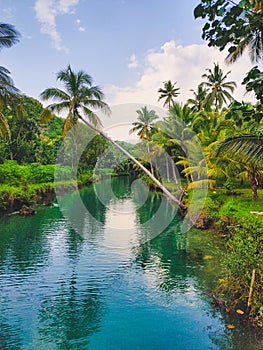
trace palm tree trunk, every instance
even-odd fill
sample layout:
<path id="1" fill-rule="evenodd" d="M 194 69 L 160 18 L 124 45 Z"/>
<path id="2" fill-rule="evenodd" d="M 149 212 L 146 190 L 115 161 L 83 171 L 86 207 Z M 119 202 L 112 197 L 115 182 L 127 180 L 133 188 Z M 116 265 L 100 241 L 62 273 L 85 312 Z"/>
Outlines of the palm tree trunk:
<path id="1" fill-rule="evenodd" d="M 147 149 L 149 157 L 150 168 L 151 170 L 152 175 L 154 175 L 154 171 L 151 159 L 150 158 L 150 153 L 149 144 L 147 140 Z"/>
<path id="2" fill-rule="evenodd" d="M 166 159 L 166 173 L 167 181 L 170 182 L 170 177 L 169 164 L 167 156 Z"/>
<path id="3" fill-rule="evenodd" d="M 140 168 L 141 168 L 143 172 L 151 178 L 157 185 L 167 196 L 170 199 L 178 205 L 181 209 L 185 209 L 185 206 L 174 196 L 152 175 L 150 171 L 146 168 L 135 158 L 128 152 L 123 148 L 116 142 L 108 136 L 102 131 L 98 129 L 88 122 L 78 114 L 79 119 L 80 119 L 88 126 L 97 133 L 98 133 L 117 148 L 130 159 Z"/>
<path id="4" fill-rule="evenodd" d="M 171 159 L 171 163 L 172 169 L 173 178 L 176 184 L 177 184 L 178 186 L 179 182 L 176 175 L 174 163 L 173 159 Z"/>
<path id="5" fill-rule="evenodd" d="M 258 195 L 257 190 L 258 182 L 256 177 L 256 173 L 254 169 L 252 167 L 249 171 L 250 180 L 252 193 L 253 195 L 253 200 L 257 201 L 258 199 Z"/>

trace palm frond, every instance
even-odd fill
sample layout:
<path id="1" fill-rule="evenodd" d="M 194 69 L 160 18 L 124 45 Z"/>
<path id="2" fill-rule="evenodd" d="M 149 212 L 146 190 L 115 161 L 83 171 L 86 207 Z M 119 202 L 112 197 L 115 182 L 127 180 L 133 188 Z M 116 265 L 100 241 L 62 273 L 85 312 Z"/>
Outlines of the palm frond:
<path id="1" fill-rule="evenodd" d="M 240 136 L 233 137 L 225 140 L 220 144 L 216 151 L 216 156 L 224 155 L 230 158 L 237 159 L 245 163 L 249 163 L 256 166 L 263 166 L 263 157 L 262 159 L 263 151 L 263 136 L 245 135 Z"/>
<path id="2" fill-rule="evenodd" d="M 19 42 L 20 33 L 17 31 L 13 25 L 5 23 L 0 23 L 0 49 L 3 48 L 8 48 L 17 43 L 18 42 Z"/>
<path id="3" fill-rule="evenodd" d="M 64 91 L 60 89 L 56 88 L 46 88 L 40 95 L 40 96 L 44 101 L 49 100 L 56 100 L 61 101 L 70 100 L 70 96 Z"/>
<path id="4" fill-rule="evenodd" d="M 11 134 L 9 125 L 5 117 L 1 112 L 0 115 L 0 137 L 5 140 L 10 140 L 11 138 Z"/>

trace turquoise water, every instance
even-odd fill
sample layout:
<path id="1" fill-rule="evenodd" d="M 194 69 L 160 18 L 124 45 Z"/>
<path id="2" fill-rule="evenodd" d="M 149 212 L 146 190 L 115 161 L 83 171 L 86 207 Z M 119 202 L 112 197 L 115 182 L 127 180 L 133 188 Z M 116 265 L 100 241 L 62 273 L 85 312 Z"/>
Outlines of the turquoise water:
<path id="1" fill-rule="evenodd" d="M 138 198 L 141 194 L 132 192 L 128 178 L 111 180 L 116 198 L 107 198 L 107 205 L 102 205 L 92 187 L 81 190 L 81 195 L 89 212 L 97 219 L 97 224 L 87 218 L 84 223 L 85 235 L 80 235 L 71 229 L 58 207 L 39 207 L 36 216 L 25 218 L 14 215 L 0 217 L 1 240 L 0 245 L 0 295 L 1 299 L 0 322 L 0 349 L 74 349 L 109 350 L 113 349 L 138 350 L 150 350 L 263 349 L 262 345 L 251 331 L 244 329 L 237 319 L 230 319 L 212 306 L 205 292 L 213 287 L 220 270 L 219 260 L 220 242 L 210 234 L 192 230 L 185 234 L 180 234 L 180 219 L 176 216 L 167 229 L 152 240 L 142 243 L 140 237 L 145 235 L 144 231 L 150 229 L 145 224 L 158 209 L 161 200 L 159 196 L 150 193 L 144 205 L 138 206 Z M 236 325 L 236 329 L 230 330 L 225 326 L 230 322 Z M 102 192 L 107 181 L 98 185 Z M 74 207 L 74 196 L 69 199 Z M 116 230 L 116 225 L 124 229 Z"/>

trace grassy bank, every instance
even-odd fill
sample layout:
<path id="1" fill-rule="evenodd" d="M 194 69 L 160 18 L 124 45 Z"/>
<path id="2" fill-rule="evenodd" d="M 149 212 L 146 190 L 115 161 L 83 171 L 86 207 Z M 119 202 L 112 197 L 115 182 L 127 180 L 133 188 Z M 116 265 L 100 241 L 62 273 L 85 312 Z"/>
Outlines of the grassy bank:
<path id="1" fill-rule="evenodd" d="M 8 212 L 18 210 L 24 205 L 32 205 L 36 203 L 50 203 L 54 200 L 55 192 L 54 177 L 55 165 L 40 165 L 36 163 L 25 165 L 20 165 L 15 161 L 7 161 L 0 165 L 0 213 Z M 102 178 L 110 176 L 129 175 L 125 172 L 115 173 L 109 168 L 105 168 L 103 169 L 96 169 L 95 173 L 91 170 L 87 170 L 82 173 L 78 173 L 77 178 L 77 184 L 79 188 L 83 186 L 88 185 Z M 67 166 L 57 166 L 56 169 L 57 175 L 56 182 L 56 187 L 63 192 L 70 187 L 75 186 L 75 175 L 73 169 Z"/>
<path id="2" fill-rule="evenodd" d="M 215 291 L 216 296 L 221 300 L 226 312 L 231 312 L 238 316 L 235 326 L 238 326 L 238 322 L 246 320 L 259 327 L 263 327 L 263 216 L 253 214 L 250 212 L 263 212 L 263 192 L 259 190 L 259 201 L 252 201 L 251 189 L 238 189 L 233 193 L 228 193 L 224 190 L 209 191 L 204 211 L 207 222 L 211 228 L 220 235 L 225 244 L 225 249 L 221 255 L 222 263 L 224 267 L 223 273 Z"/>

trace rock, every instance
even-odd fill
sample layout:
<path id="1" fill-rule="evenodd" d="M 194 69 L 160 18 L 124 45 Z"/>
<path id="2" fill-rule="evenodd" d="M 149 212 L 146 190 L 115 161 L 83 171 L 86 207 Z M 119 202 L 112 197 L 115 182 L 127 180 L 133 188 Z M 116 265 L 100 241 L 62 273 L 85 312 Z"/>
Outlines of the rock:
<path id="1" fill-rule="evenodd" d="M 193 214 L 189 217 L 196 228 L 204 230 L 209 228 L 211 224 L 211 220 L 209 220 L 207 213 L 204 211 L 203 211 L 199 214 Z"/>
<path id="2" fill-rule="evenodd" d="M 19 214 L 23 216 L 31 216 L 35 214 L 35 210 L 31 207 L 29 206 L 23 205 L 19 211 Z"/>

